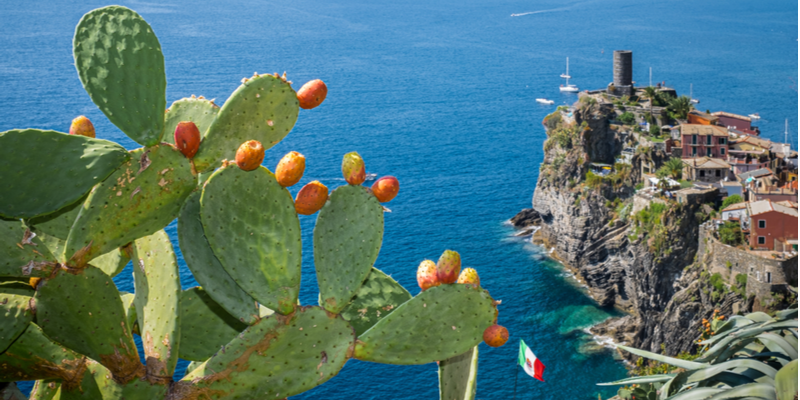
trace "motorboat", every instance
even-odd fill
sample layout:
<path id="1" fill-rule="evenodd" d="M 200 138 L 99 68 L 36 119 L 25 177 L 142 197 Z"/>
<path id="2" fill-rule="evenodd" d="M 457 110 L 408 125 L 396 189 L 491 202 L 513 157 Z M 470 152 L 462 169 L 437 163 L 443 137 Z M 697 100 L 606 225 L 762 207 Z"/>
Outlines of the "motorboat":
<path id="1" fill-rule="evenodd" d="M 365 182 L 367 182 L 375 180 L 377 178 L 377 174 L 375 173 L 367 173 L 365 178 Z"/>
<path id="2" fill-rule="evenodd" d="M 550 105 L 554 104 L 554 101 L 543 98 L 538 98 L 537 97 L 536 102 L 542 104 L 546 104 Z"/>
<path id="3" fill-rule="evenodd" d="M 760 113 L 752 113 L 754 114 L 749 114 L 748 117 L 750 117 L 752 119 L 759 119 L 761 118 L 759 114 Z"/>
<path id="4" fill-rule="evenodd" d="M 569 59 L 567 56 L 566 61 L 566 73 L 560 75 L 561 78 L 566 79 L 566 84 L 564 85 L 560 85 L 559 91 L 563 92 L 578 92 L 579 88 L 576 86 L 569 83 L 569 79 L 572 77 L 569 74 Z"/>

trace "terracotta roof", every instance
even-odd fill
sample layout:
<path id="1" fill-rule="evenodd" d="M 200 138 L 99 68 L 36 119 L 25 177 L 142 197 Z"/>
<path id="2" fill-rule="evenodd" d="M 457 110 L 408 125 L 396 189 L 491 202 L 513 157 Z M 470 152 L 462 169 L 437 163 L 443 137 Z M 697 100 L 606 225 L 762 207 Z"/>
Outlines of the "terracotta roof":
<path id="1" fill-rule="evenodd" d="M 772 200 L 763 200 L 759 201 L 747 203 L 748 213 L 751 217 L 753 216 L 775 211 L 784 214 L 796 217 L 798 216 L 798 210 L 793 208 L 788 207 L 771 201 Z"/>
<path id="2" fill-rule="evenodd" d="M 743 181 L 750 177 L 756 178 L 762 176 L 771 175 L 774 173 L 768 168 L 762 168 L 752 171 L 745 172 L 736 176 L 741 181 Z"/>
<path id="3" fill-rule="evenodd" d="M 730 205 L 722 210 L 721 209 L 722 212 L 735 210 L 744 209 L 748 206 L 746 202 L 741 202 L 734 204 Z"/>
<path id="4" fill-rule="evenodd" d="M 712 120 L 719 119 L 716 116 L 698 111 L 697 110 L 693 110 L 688 113 L 690 114 L 699 117 L 703 119 L 711 121 Z"/>
<path id="5" fill-rule="evenodd" d="M 798 209 L 798 204 L 799 203 L 787 200 L 786 200 L 782 201 L 779 201 L 774 203 L 779 204 L 788 207 L 796 209 Z"/>
<path id="6" fill-rule="evenodd" d="M 703 158 L 683 159 L 682 160 L 685 164 L 693 168 L 708 169 L 730 169 L 730 164 L 723 160 L 719 159 L 706 157 L 701 157 Z"/>
<path id="7" fill-rule="evenodd" d="M 760 147 L 766 150 L 770 149 L 772 142 L 768 140 L 759 138 L 752 136 L 748 135 L 743 138 L 738 140 L 735 144 L 746 143 L 750 144 L 754 146 Z"/>
<path id="8" fill-rule="evenodd" d="M 696 134 L 701 136 L 706 135 L 721 136 L 725 137 L 729 136 L 727 128 L 719 126 L 713 125 L 691 124 L 681 124 L 681 135 L 692 135 Z"/>
<path id="9" fill-rule="evenodd" d="M 749 117 L 744 116 L 736 114 L 720 111 L 716 112 L 711 113 L 711 115 L 718 116 L 723 116 L 727 117 L 734 118 L 751 122 L 751 118 Z"/>
<path id="10" fill-rule="evenodd" d="M 798 188 L 798 182 L 796 179 L 795 181 L 789 182 L 788 182 L 783 186 L 780 188 L 785 189 L 793 189 L 797 190 Z"/>

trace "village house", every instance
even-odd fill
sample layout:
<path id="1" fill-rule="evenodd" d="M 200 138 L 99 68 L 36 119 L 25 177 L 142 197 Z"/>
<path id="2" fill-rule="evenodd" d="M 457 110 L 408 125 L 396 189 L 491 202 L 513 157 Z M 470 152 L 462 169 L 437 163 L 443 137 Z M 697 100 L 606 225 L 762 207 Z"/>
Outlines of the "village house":
<path id="1" fill-rule="evenodd" d="M 682 159 L 702 157 L 720 158 L 724 159 L 727 158 L 728 144 L 728 133 L 726 128 L 719 126 L 713 126 L 698 124 L 681 124 Z"/>
<path id="2" fill-rule="evenodd" d="M 687 115 L 687 119 L 689 124 L 712 125 L 717 125 L 719 120 L 717 116 L 701 112 L 697 110 L 691 110 Z"/>
<path id="3" fill-rule="evenodd" d="M 747 206 L 747 202 L 741 202 L 739 203 L 730 205 L 720 211 L 720 219 L 723 221 L 732 221 L 741 222 L 742 218 L 746 216 Z"/>
<path id="4" fill-rule="evenodd" d="M 711 115 L 718 117 L 718 125 L 725 126 L 730 130 L 733 129 L 747 134 L 759 136 L 760 132 L 758 127 L 752 126 L 752 119 L 749 117 L 726 112 L 719 111 L 717 112 L 713 112 Z"/>
<path id="5" fill-rule="evenodd" d="M 798 210 L 769 200 L 747 202 L 747 213 L 749 220 L 746 227 L 749 231 L 749 242 L 752 249 L 762 250 L 791 251 L 792 245 L 796 250 L 798 235 Z"/>
<path id="6" fill-rule="evenodd" d="M 730 164 L 733 175 L 737 175 L 756 170 L 769 167 L 769 161 L 770 161 L 767 153 L 763 151 L 751 151 L 730 149 L 728 152 L 727 162 Z"/>
<path id="7" fill-rule="evenodd" d="M 703 182 L 714 183 L 721 181 L 728 177 L 730 172 L 730 166 L 726 161 L 714 158 L 706 157 L 701 158 L 683 159 L 684 167 L 684 179 Z"/>

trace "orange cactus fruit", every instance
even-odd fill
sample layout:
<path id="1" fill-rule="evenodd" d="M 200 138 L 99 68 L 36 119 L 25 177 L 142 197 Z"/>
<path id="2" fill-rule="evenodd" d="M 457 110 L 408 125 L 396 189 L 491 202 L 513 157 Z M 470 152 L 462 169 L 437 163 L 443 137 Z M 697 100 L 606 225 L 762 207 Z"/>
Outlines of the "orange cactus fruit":
<path id="1" fill-rule="evenodd" d="M 200 141 L 200 132 L 196 125 L 190 121 L 183 121 L 178 123 L 174 133 L 174 141 L 176 146 L 183 155 L 188 159 L 192 159 L 199 149 Z"/>
<path id="2" fill-rule="evenodd" d="M 509 337 L 509 331 L 504 327 L 496 324 L 490 326 L 486 328 L 483 334 L 483 339 L 486 344 L 492 347 L 499 347 L 504 345 L 507 341 Z"/>
<path id="3" fill-rule="evenodd" d="M 417 272 L 417 280 L 420 288 L 424 291 L 432 287 L 438 286 L 441 284 L 438 279 L 436 269 L 436 264 L 431 260 L 425 260 L 420 263 Z"/>
<path id="4" fill-rule="evenodd" d="M 69 135 L 77 135 L 95 138 L 95 129 L 93 125 L 89 119 L 82 115 L 73 119 L 69 131 Z"/>
<path id="5" fill-rule="evenodd" d="M 379 202 L 383 203 L 391 201 L 399 192 L 399 181 L 393 176 L 385 176 L 375 181 L 371 188 L 372 192 L 378 200 Z"/>
<path id="6" fill-rule="evenodd" d="M 37 286 L 41 280 L 41 278 L 37 277 L 31 277 L 29 280 L 29 284 L 32 288 L 36 289 Z"/>
<path id="7" fill-rule="evenodd" d="M 325 99 L 327 95 L 327 87 L 323 81 L 318 79 L 316 79 L 305 83 L 297 93 L 300 108 L 307 109 L 312 109 L 320 105 Z"/>
<path id="8" fill-rule="evenodd" d="M 276 178 L 279 184 L 284 187 L 289 187 L 295 185 L 302 178 L 305 168 L 305 158 L 300 152 L 291 151 L 284 156 L 279 162 L 276 168 Z"/>
<path id="9" fill-rule="evenodd" d="M 328 198 L 328 188 L 318 181 L 312 181 L 304 186 L 298 193 L 295 200 L 295 209 L 298 214 L 307 215 L 313 214 L 320 210 L 325 204 Z"/>
<path id="10" fill-rule="evenodd" d="M 254 170 L 260 166 L 264 159 L 265 151 L 261 143 L 251 139 L 250 141 L 244 142 L 238 149 L 235 156 L 236 163 L 239 168 L 245 171 L 250 171 Z"/>
<path id="11" fill-rule="evenodd" d="M 470 284 L 478 286 L 480 285 L 480 279 L 478 274 L 476 270 L 472 268 L 466 268 L 462 270 L 458 278 L 457 283 L 462 284 Z"/>
<path id="12" fill-rule="evenodd" d="M 351 152 L 344 155 L 342 163 L 342 172 L 345 179 L 350 185 L 361 185 L 366 179 L 365 165 L 361 156 L 356 152 Z"/>
<path id="13" fill-rule="evenodd" d="M 440 257 L 436 265 L 438 281 L 444 284 L 449 284 L 456 283 L 461 269 L 461 262 L 459 253 L 451 250 L 446 250 Z"/>

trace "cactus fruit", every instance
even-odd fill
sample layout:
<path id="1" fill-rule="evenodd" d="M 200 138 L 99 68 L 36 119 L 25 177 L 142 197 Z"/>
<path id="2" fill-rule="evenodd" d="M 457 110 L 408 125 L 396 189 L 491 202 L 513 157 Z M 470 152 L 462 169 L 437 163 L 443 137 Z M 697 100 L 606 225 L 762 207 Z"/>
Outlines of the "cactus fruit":
<path id="1" fill-rule="evenodd" d="M 201 96 L 198 98 L 193 95 L 189 98 L 184 98 L 176 101 L 166 110 L 164 134 L 162 141 L 176 145 L 173 134 L 180 122 L 190 121 L 194 123 L 198 129 L 201 138 L 205 136 L 211 124 L 216 117 L 220 109 L 213 101 L 205 99 Z"/>
<path id="2" fill-rule="evenodd" d="M 436 265 L 433 261 L 429 260 L 425 260 L 420 263 L 417 272 L 417 280 L 418 284 L 423 291 L 435 286 L 439 286 L 441 284 L 438 279 L 436 269 Z"/>
<path id="3" fill-rule="evenodd" d="M 85 116 L 81 115 L 72 120 L 69 131 L 69 135 L 78 135 L 87 137 L 92 138 L 96 137 L 95 133 L 95 129 L 93 125 L 89 119 Z"/>
<path id="4" fill-rule="evenodd" d="M 483 341 L 488 345 L 492 347 L 501 347 L 507 342 L 509 335 L 508 328 L 495 324 L 488 327 L 483 333 Z"/>
<path id="5" fill-rule="evenodd" d="M 458 278 L 457 283 L 462 284 L 470 284 L 478 286 L 480 285 L 480 279 L 478 274 L 476 270 L 472 268 L 467 268 L 462 270 Z"/>
<path id="6" fill-rule="evenodd" d="M 378 179 L 372 186 L 371 189 L 373 193 L 380 203 L 390 202 L 398 193 L 399 189 L 399 182 L 394 176 L 387 176 Z"/>
<path id="7" fill-rule="evenodd" d="M 305 157 L 297 152 L 293 151 L 286 154 L 278 163 L 275 174 L 278 182 L 280 184 L 284 187 L 289 187 L 295 185 L 302 178 L 305 167 Z"/>
<path id="8" fill-rule="evenodd" d="M 361 185 L 366 179 L 366 175 L 364 162 L 360 155 L 356 152 L 351 152 L 344 155 L 342 163 L 342 172 L 345 180 L 351 185 Z"/>
<path id="9" fill-rule="evenodd" d="M 312 181 L 304 186 L 298 193 L 295 200 L 295 209 L 298 214 L 307 215 L 311 215 L 317 212 L 324 206 L 328 199 L 328 188 L 318 181 Z"/>
<path id="10" fill-rule="evenodd" d="M 319 79 L 316 79 L 305 83 L 297 93 L 300 108 L 307 109 L 312 109 L 320 105 L 325 99 L 327 95 L 327 87 L 323 81 Z"/>
<path id="11" fill-rule="evenodd" d="M 437 277 L 441 284 L 449 284 L 456 283 L 461 269 L 461 262 L 459 253 L 451 250 L 446 250 L 440 257 L 436 265 Z"/>
<path id="12" fill-rule="evenodd" d="M 239 168 L 245 171 L 252 171 L 259 167 L 263 161 L 265 152 L 264 148 L 260 142 L 254 140 L 250 140 L 241 144 L 236 153 L 235 158 L 236 163 Z"/>
<path id="13" fill-rule="evenodd" d="M 201 138 L 200 137 L 200 132 L 197 126 L 192 121 L 182 121 L 184 122 L 179 122 L 174 132 L 174 142 L 179 151 L 188 159 L 192 159 L 198 150 Z"/>

